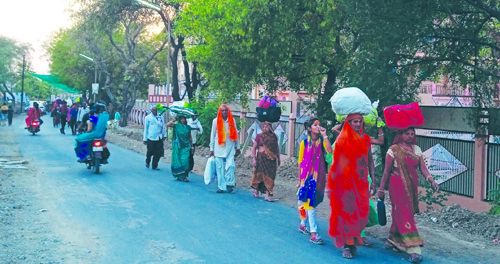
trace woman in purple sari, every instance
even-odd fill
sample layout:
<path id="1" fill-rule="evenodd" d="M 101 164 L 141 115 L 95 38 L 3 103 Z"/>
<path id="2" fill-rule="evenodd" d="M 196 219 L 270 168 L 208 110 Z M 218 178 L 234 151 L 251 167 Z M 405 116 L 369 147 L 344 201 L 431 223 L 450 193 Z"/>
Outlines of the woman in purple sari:
<path id="1" fill-rule="evenodd" d="M 322 245 L 323 241 L 317 233 L 316 214 L 315 208 L 323 201 L 326 183 L 327 165 L 325 158 L 326 154 L 333 152 L 331 144 L 328 139 L 325 128 L 321 127 L 318 119 L 315 118 L 308 121 L 305 125 L 307 129 L 309 136 L 301 142 L 298 161 L 299 165 L 298 168 L 299 182 L 297 186 L 298 190 L 299 210 L 301 222 L 299 226 L 299 231 L 305 234 L 310 234 L 310 241 L 315 244 Z M 309 223 L 309 230 L 306 225 L 306 219 Z"/>
<path id="2" fill-rule="evenodd" d="M 385 183 L 389 180 L 389 192 L 392 205 L 392 224 L 390 229 L 389 236 L 386 242 L 386 247 L 398 251 L 406 251 L 410 256 L 408 261 L 414 263 L 421 262 L 423 259 L 420 247 L 424 245 L 424 241 L 419 235 L 414 216 L 414 214 L 419 212 L 418 187 L 418 181 L 419 177 L 417 170 L 418 168 L 428 182 L 438 191 L 439 186 L 430 174 L 423 159 L 422 151 L 416 144 L 415 130 L 411 127 L 398 133 L 394 140 L 394 145 L 391 146 L 386 155 L 385 168 L 380 187 L 377 192 L 379 198 L 383 200 L 384 196 Z"/>

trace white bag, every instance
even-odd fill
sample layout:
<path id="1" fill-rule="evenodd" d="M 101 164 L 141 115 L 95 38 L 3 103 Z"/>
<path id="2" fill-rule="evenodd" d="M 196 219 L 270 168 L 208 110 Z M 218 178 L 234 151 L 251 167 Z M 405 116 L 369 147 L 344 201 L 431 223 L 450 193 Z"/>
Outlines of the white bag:
<path id="1" fill-rule="evenodd" d="M 363 115 L 369 115 L 372 111 L 372 107 L 370 99 L 366 95 L 365 93 L 358 88 L 354 87 L 350 87 L 348 88 L 344 88 L 339 90 L 334 94 L 330 100 L 332 107 L 333 111 L 338 115 L 347 115 L 357 113 Z"/>
<path id="2" fill-rule="evenodd" d="M 213 181 L 211 180 L 216 180 L 216 166 L 214 157 L 212 155 L 207 161 L 204 176 L 204 181 L 207 186 L 209 184 Z"/>

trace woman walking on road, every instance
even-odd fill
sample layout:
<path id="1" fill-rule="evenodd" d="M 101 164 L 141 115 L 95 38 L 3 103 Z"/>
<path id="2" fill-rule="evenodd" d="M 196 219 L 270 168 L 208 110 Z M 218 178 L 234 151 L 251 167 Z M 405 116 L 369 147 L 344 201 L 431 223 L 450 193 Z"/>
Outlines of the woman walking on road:
<path id="1" fill-rule="evenodd" d="M 256 136 L 252 150 L 252 154 L 254 171 L 251 182 L 251 186 L 254 190 L 252 195 L 256 198 L 260 197 L 258 192 L 266 194 L 265 200 L 273 203 L 273 193 L 275 177 L 276 177 L 277 166 L 280 166 L 280 154 L 277 136 L 273 133 L 271 123 L 267 122 L 262 122 L 262 132 Z"/>
<path id="2" fill-rule="evenodd" d="M 390 229 L 389 236 L 386 242 L 386 247 L 398 251 L 406 251 L 410 256 L 408 261 L 414 263 L 421 262 L 423 259 L 420 247 L 424 245 L 424 241 L 420 236 L 417 229 L 414 214 L 419 212 L 418 189 L 418 178 L 417 170 L 418 168 L 426 180 L 431 183 L 432 187 L 438 192 L 439 186 L 430 174 L 425 164 L 420 147 L 416 145 L 416 140 L 415 131 L 412 127 L 398 133 L 394 140 L 394 145 L 391 146 L 386 155 L 385 168 L 381 183 L 377 193 L 380 199 L 384 199 L 384 191 L 387 180 L 389 180 L 389 192 L 392 205 L 392 224 Z"/>
<path id="3" fill-rule="evenodd" d="M 309 136 L 301 142 L 298 161 L 299 165 L 298 168 L 299 182 L 297 186 L 298 190 L 299 210 L 301 222 L 299 226 L 299 231 L 305 234 L 310 234 L 310 242 L 321 245 L 323 241 L 319 236 L 317 231 L 316 216 L 316 207 L 324 200 L 324 192 L 326 180 L 327 164 L 325 159 L 326 153 L 332 153 L 332 147 L 326 134 L 326 129 L 321 127 L 318 119 L 314 118 L 305 123 Z M 306 219 L 309 223 L 309 230 L 306 225 Z"/>
<path id="4" fill-rule="evenodd" d="M 62 105 L 59 110 L 60 110 L 60 121 L 61 125 L 60 132 L 61 134 L 65 134 L 65 128 L 67 121 L 68 112 L 69 110 L 67 106 L 67 102 L 66 101 L 62 101 Z"/>
<path id="5" fill-rule="evenodd" d="M 167 126 L 173 128 L 172 150 L 171 167 L 172 174 L 178 181 L 189 182 L 188 178 L 190 170 L 190 164 L 189 160 L 190 154 L 194 149 L 192 144 L 191 133 L 191 127 L 187 123 L 186 116 L 179 116 L 168 123 Z M 177 119 L 179 120 L 177 123 Z"/>
<path id="6" fill-rule="evenodd" d="M 370 137 L 363 133 L 362 129 L 364 120 L 362 115 L 358 114 L 349 114 L 340 134 L 335 143 L 333 155 L 333 163 L 329 173 L 328 182 L 328 189 L 330 196 L 331 213 L 329 234 L 333 237 L 337 247 L 343 247 L 342 257 L 351 259 L 357 250 L 356 246 L 364 244 L 360 234 L 366 226 L 368 221 L 370 190 L 368 177 L 371 176 L 373 184 L 371 189 L 375 189 L 375 172 L 373 159 L 371 149 Z"/>

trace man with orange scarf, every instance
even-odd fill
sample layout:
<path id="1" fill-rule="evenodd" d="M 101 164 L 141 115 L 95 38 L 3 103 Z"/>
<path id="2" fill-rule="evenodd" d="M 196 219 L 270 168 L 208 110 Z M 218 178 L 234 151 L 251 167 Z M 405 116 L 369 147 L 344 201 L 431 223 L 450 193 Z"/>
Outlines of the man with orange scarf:
<path id="1" fill-rule="evenodd" d="M 373 184 L 371 188 L 375 188 L 375 170 L 371 148 L 370 137 L 362 132 L 363 120 L 363 116 L 359 114 L 352 114 L 347 117 L 346 122 L 335 144 L 333 158 L 333 163 L 330 169 L 327 186 L 330 197 L 331 213 L 329 234 L 334 238 L 336 247 L 343 247 L 342 257 L 350 259 L 356 252 L 356 245 L 362 245 L 361 231 L 365 228 L 368 221 L 370 191 L 368 178 L 371 174 Z"/>
<path id="2" fill-rule="evenodd" d="M 235 121 L 229 107 L 225 104 L 223 104 L 219 107 L 218 116 L 213 120 L 212 125 L 210 143 L 210 156 L 213 156 L 216 164 L 216 171 L 218 183 L 218 188 L 217 193 L 222 193 L 226 191 L 230 193 L 234 193 L 235 179 L 235 165 L 234 158 L 240 154 L 238 138 L 238 132 L 235 125 Z"/>

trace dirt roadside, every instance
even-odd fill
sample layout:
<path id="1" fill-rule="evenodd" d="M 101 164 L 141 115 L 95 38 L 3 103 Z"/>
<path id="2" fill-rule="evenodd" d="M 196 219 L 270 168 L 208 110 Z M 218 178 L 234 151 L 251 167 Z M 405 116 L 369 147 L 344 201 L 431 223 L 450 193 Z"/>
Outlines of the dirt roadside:
<path id="1" fill-rule="evenodd" d="M 43 205 L 44 197 L 43 190 L 38 186 L 37 179 L 39 172 L 21 155 L 17 141 L 17 135 L 13 131 L 13 127 L 0 126 L 0 164 L 4 165 L 8 162 L 22 161 L 18 167 L 25 167 L 25 169 L 6 168 L 0 165 L 0 263 L 4 264 L 25 263 L 45 263 L 49 264 L 68 263 L 93 263 L 96 255 L 93 246 L 75 237 L 68 236 L 72 231 L 70 226 L 64 230 L 65 223 L 58 221 L 57 214 Z M 22 120 L 18 118 L 14 122 Z"/>

